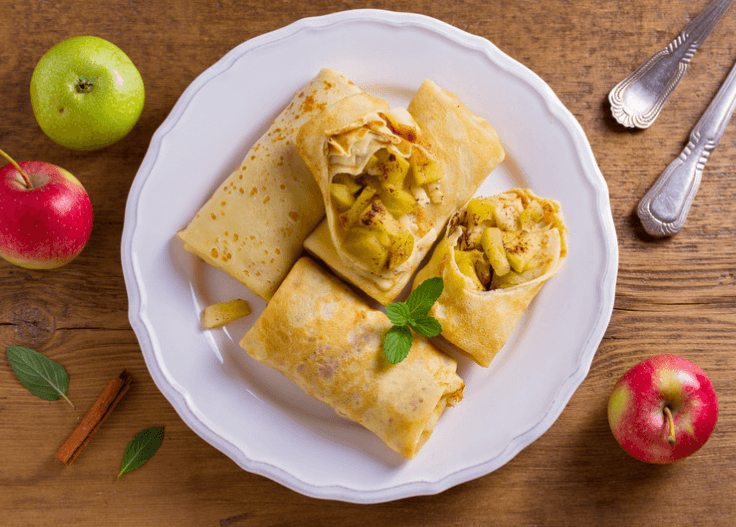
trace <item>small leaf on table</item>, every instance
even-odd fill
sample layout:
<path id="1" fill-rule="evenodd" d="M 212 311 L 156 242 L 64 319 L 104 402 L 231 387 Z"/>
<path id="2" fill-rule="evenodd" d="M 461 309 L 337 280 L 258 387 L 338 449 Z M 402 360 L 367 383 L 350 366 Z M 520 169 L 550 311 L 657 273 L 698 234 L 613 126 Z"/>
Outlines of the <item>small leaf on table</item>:
<path id="1" fill-rule="evenodd" d="M 62 397 L 74 408 L 72 403 L 66 395 L 69 384 L 69 377 L 63 366 L 33 349 L 19 346 L 8 346 L 6 349 L 8 360 L 16 375 L 23 385 L 35 395 L 45 400 L 52 401 Z"/>
<path id="2" fill-rule="evenodd" d="M 164 427 L 152 427 L 139 432 L 127 446 L 124 453 L 118 478 L 124 473 L 128 473 L 140 467 L 152 456 L 153 456 L 162 443 L 164 435 Z"/>

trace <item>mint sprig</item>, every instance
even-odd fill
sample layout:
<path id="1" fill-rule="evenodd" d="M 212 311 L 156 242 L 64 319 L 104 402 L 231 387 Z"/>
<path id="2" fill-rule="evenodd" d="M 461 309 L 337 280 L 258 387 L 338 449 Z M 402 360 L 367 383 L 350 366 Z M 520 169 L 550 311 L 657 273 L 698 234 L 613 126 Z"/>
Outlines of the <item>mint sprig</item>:
<path id="1" fill-rule="evenodd" d="M 441 323 L 427 313 L 441 295 L 444 285 L 442 277 L 435 277 L 425 281 L 416 288 L 409 296 L 405 302 L 395 302 L 386 307 L 386 315 L 393 325 L 384 335 L 383 340 L 384 354 L 389 362 L 397 364 L 407 357 L 413 341 L 412 330 L 421 336 L 429 338 L 439 335 L 442 330 Z"/>

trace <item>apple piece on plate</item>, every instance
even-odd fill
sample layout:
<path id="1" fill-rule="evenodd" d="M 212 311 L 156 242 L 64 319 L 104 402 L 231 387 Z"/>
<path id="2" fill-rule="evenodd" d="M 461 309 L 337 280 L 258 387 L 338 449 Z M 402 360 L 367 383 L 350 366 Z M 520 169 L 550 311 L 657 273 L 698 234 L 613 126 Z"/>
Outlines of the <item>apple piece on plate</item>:
<path id="1" fill-rule="evenodd" d="M 91 233 L 93 218 L 92 204 L 86 191 L 77 178 L 63 168 L 47 163 L 32 161 L 16 163 L 0 149 L 0 155 L 11 162 L 0 169 L 0 256 L 18 266 L 35 269 L 49 269 L 59 267 L 69 262 L 80 253 L 86 244 Z"/>
<path id="2" fill-rule="evenodd" d="M 79 36 L 62 41 L 47 51 L 35 66 L 30 85 L 31 102 L 34 114 L 41 128 L 48 137 L 66 147 L 79 150 L 92 150 L 107 146 L 127 135 L 137 122 L 143 109 L 145 96 L 144 83 L 138 70 L 128 56 L 119 48 L 107 40 L 91 36 Z"/>
<path id="3" fill-rule="evenodd" d="M 248 315 L 252 312 L 250 305 L 245 299 L 235 299 L 230 301 L 222 302 L 206 306 L 203 312 L 203 324 L 206 329 L 213 329 Z"/>
<path id="4" fill-rule="evenodd" d="M 608 418 L 610 427 L 619 444 L 632 456 L 642 461 L 661 464 L 670 463 L 689 456 L 701 448 L 709 438 L 717 422 L 719 410 L 715 390 L 708 376 L 696 365 L 690 361 L 674 355 L 664 354 L 646 359 L 633 367 L 620 378 L 615 386 L 608 405 Z"/>

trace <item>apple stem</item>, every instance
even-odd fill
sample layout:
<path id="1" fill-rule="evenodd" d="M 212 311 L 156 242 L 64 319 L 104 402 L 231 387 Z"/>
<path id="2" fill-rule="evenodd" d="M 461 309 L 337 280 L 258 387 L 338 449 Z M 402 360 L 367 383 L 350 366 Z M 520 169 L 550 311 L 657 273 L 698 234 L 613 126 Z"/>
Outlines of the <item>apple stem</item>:
<path id="1" fill-rule="evenodd" d="M 673 446 L 676 444 L 675 434 L 675 430 L 673 417 L 669 407 L 665 406 L 663 410 L 667 418 L 669 427 L 668 439 L 668 443 Z"/>
<path id="2" fill-rule="evenodd" d="M 24 185 L 29 189 L 33 187 L 33 186 L 28 176 L 14 160 L 10 156 L 0 149 L 0 154 L 14 166 L 21 175 L 24 181 Z"/>
<path id="3" fill-rule="evenodd" d="M 96 77 L 90 78 L 85 77 L 81 76 L 78 81 L 75 87 L 77 93 L 84 94 L 91 93 L 92 90 L 97 79 Z"/>

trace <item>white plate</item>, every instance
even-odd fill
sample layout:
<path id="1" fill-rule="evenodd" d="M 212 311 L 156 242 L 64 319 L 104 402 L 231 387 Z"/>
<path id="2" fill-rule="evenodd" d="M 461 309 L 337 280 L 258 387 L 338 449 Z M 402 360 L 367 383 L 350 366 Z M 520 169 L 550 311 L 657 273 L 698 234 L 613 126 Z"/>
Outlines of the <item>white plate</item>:
<path id="1" fill-rule="evenodd" d="M 191 83 L 155 135 L 133 184 L 127 204 L 122 249 L 123 268 L 130 301 L 129 316 L 154 381 L 182 418 L 196 433 L 248 471 L 264 475 L 296 491 L 314 497 L 369 503 L 438 492 L 500 468 L 551 426 L 586 375 L 612 313 L 618 257 L 607 187 L 581 127 L 542 80 L 485 40 L 425 16 L 374 10 L 355 10 L 304 20 L 239 45 Z M 300 87 L 324 67 L 340 70 L 363 89 L 404 107 L 425 77 L 458 94 L 468 107 L 494 124 L 507 149 L 507 159 L 484 184 L 478 194 L 488 194 L 518 186 L 529 187 L 541 196 L 560 200 L 570 232 L 570 255 L 561 272 L 546 284 L 491 367 L 485 370 L 461 358 L 458 369 L 466 384 L 464 401 L 444 413 L 433 435 L 414 460 L 407 461 L 391 451 L 370 432 L 337 416 L 330 408 L 308 397 L 283 377 L 242 354 L 237 343 L 265 305 L 241 285 L 183 250 L 173 237 L 186 224 Z M 198 322 L 204 305 L 238 296 L 248 298 L 255 314 L 222 330 L 202 331 Z"/>

